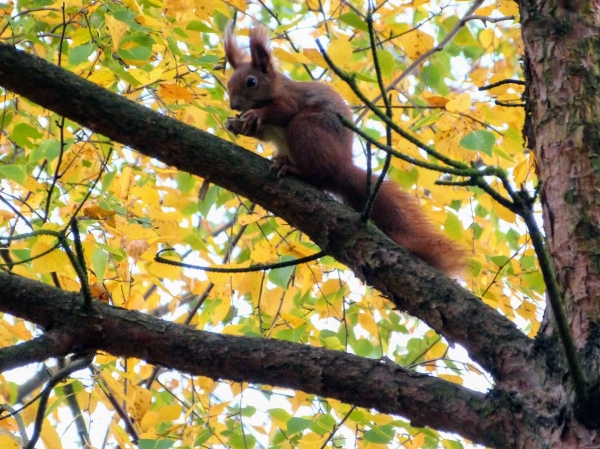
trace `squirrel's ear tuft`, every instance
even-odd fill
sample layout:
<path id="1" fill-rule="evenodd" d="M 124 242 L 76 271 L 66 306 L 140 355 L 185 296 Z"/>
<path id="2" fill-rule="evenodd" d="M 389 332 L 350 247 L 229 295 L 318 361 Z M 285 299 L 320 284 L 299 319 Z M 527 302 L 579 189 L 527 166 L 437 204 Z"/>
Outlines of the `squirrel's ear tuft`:
<path id="1" fill-rule="evenodd" d="M 250 32 L 250 46 L 252 65 L 255 69 L 258 69 L 264 73 L 268 73 L 274 70 L 271 54 L 270 45 L 267 28 L 263 26 L 254 27 Z"/>
<path id="2" fill-rule="evenodd" d="M 243 63 L 246 59 L 245 55 L 239 47 L 237 41 L 236 37 L 234 33 L 234 26 L 233 22 L 229 22 L 226 29 L 224 37 L 224 44 L 226 59 L 234 69 Z"/>

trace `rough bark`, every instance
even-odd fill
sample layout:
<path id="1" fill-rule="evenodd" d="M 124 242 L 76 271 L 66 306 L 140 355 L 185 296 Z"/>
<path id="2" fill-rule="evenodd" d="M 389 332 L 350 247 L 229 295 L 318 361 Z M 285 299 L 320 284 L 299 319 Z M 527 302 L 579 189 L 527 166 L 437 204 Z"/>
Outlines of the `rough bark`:
<path id="1" fill-rule="evenodd" d="M 600 186 L 600 128 L 598 124 L 600 109 L 598 68 L 600 64 L 599 16 L 600 2 L 522 0 L 520 4 L 525 55 L 524 67 L 527 86 L 527 115 L 525 130 L 529 148 L 535 153 L 539 180 L 542 184 L 541 195 L 544 217 L 544 229 L 570 325 L 589 386 L 598 383 L 598 332 L 600 280 L 600 205 L 597 199 Z M 595 432 L 588 431 L 578 422 L 569 375 L 562 362 L 546 366 L 546 374 L 556 386 L 557 400 L 547 417 L 555 421 L 541 431 L 544 440 L 558 447 L 597 447 L 600 442 Z M 538 340 L 544 346 L 556 340 L 552 314 L 547 309 Z M 588 417 L 590 424 L 598 426 L 597 392 L 593 387 L 589 393 L 593 404 Z"/>
<path id="2" fill-rule="evenodd" d="M 491 446 L 508 447 L 505 424 L 510 421 L 509 397 L 497 394 L 486 395 L 440 379 L 408 370 L 388 360 L 373 360 L 342 352 L 276 340 L 216 334 L 161 320 L 138 312 L 110 306 L 95 300 L 92 307 L 85 309 L 81 295 L 67 292 L 15 275 L 0 272 L 0 281 L 3 293 L 0 297 L 0 309 L 49 329 L 53 336 L 45 340 L 56 343 L 50 350 L 54 355 L 93 350 L 102 350 L 118 356 L 133 357 L 191 374 L 243 382 L 264 383 L 333 398 L 356 405 L 405 416 L 417 426 L 430 426 L 438 429 L 461 433 L 472 440 Z M 18 350 L 17 346 L 0 350 L 0 368 Z"/>

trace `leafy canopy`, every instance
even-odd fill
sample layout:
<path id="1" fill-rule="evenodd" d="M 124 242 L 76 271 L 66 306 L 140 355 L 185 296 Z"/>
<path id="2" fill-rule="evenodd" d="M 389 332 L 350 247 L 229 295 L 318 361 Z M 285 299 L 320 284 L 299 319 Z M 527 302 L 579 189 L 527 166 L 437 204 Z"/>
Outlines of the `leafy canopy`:
<path id="1" fill-rule="evenodd" d="M 2 91 L 0 150 L 0 231 L 5 238 L 33 231 L 61 231 L 76 216 L 93 296 L 116 305 L 153 314 L 203 330 L 299 342 L 374 358 L 383 357 L 454 382 L 486 389 L 489 385 L 479 369 L 418 320 L 398 312 L 377 292 L 358 282 L 347 269 L 329 257 L 294 267 L 251 273 L 205 273 L 154 262 L 158 250 L 173 248 L 166 256 L 187 263 L 241 267 L 305 257 L 319 250 L 310 240 L 275 215 L 217 186 L 162 164 L 87 130 L 8 91 Z M 222 124 L 229 115 L 225 86 L 232 69 L 224 69 L 222 34 L 227 23 L 235 17 L 241 41 L 254 20 L 269 26 L 280 69 L 297 81 L 319 80 L 327 82 L 351 104 L 366 135 L 385 143 L 385 125 L 365 107 L 348 85 L 333 73 L 314 43 L 319 37 L 333 63 L 352 76 L 367 99 L 380 97 L 367 20 L 369 12 L 363 3 L 276 0 L 248 5 L 244 0 L 131 0 L 102 2 L 27 0 L 1 4 L 0 38 L 141 104 L 231 141 Z M 520 35 L 514 2 L 504 1 L 479 7 L 474 14 L 490 19 L 459 21 L 470 4 L 416 0 L 411 3 L 391 1 L 379 5 L 373 15 L 379 72 L 389 91 L 394 121 L 421 141 L 453 160 L 502 167 L 515 185 L 533 189 L 532 156 L 523 150 L 521 84 L 502 84 L 481 92 L 477 88 L 521 76 L 519 64 Z M 104 419 L 116 413 L 110 395 L 126 407 L 141 438 L 140 447 L 298 447 L 403 445 L 407 447 L 462 447 L 456 439 L 429 429 L 413 428 L 404 420 L 307 394 L 161 371 L 157 382 L 146 388 L 155 368 L 137 360 L 121 360 L 104 353 L 95 357 L 96 374 L 70 383 L 97 447 L 108 431 L 108 441 L 131 448 L 131 436 L 117 420 Z M 463 280 L 474 293 L 517 323 L 529 336 L 537 333 L 544 286 L 521 220 L 478 187 L 438 185 L 437 181 L 460 180 L 394 157 L 387 175 L 418 196 L 424 209 L 449 236 L 469 248 L 469 269 Z M 77 273 L 56 236 L 45 234 L 10 241 L 3 268 L 75 292 L 81 288 Z M 66 392 L 62 386 L 51 397 L 42 439 L 48 448 L 70 447 L 69 437 L 59 438 L 66 426 Z M 29 340 L 40 332 L 25 321 L 6 316 L 0 322 L 2 347 Z M 391 134 L 393 149 L 424 163 L 437 161 L 402 136 Z M 23 378 L 0 377 L 4 399 L 13 400 Z M 243 136 L 234 142 L 268 158 L 273 149 Z M 373 151 L 372 169 L 381 170 L 386 154 Z M 34 405 L 20 413 L 26 425 L 34 420 Z M 357 162 L 365 165 L 363 141 L 356 143 Z M 431 51 L 457 28 L 455 36 L 438 51 Z M 8 430 L 16 429 L 13 418 L 0 422 Z M 490 178 L 491 186 L 504 195 L 502 184 Z"/>

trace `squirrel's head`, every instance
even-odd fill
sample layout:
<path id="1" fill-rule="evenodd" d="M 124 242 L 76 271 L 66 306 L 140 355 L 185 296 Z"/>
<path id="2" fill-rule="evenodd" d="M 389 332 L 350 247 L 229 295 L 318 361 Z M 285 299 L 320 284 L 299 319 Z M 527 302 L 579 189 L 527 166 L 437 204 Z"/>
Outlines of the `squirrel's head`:
<path id="1" fill-rule="evenodd" d="M 263 25 L 250 30 L 250 61 L 238 45 L 232 27 L 228 27 L 224 39 L 226 58 L 235 71 L 228 82 L 228 91 L 230 99 L 230 107 L 235 110 L 245 112 L 251 109 L 257 109 L 265 106 L 271 102 L 277 76 L 272 59 L 267 30 Z"/>

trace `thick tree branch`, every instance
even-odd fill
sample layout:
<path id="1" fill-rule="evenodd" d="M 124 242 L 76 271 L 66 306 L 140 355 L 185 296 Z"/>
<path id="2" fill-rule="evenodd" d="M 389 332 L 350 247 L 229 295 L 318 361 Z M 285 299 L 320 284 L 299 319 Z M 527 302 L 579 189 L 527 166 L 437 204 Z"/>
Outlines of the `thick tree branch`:
<path id="1" fill-rule="evenodd" d="M 73 343 L 69 340 L 69 336 L 59 332 L 48 332 L 38 337 L 26 342 L 16 345 L 7 347 L 0 349 L 0 373 L 12 369 L 34 363 L 42 362 L 50 358 L 64 355 L 68 353 Z"/>
<path id="2" fill-rule="evenodd" d="M 342 352 L 282 341 L 215 334 L 168 322 L 137 312 L 110 306 L 94 300 L 91 308 L 83 307 L 82 295 L 68 292 L 15 275 L 0 272 L 0 282 L 3 288 L 0 304 L 2 310 L 47 328 L 60 328 L 68 332 L 73 345 L 70 351 L 102 350 L 118 356 L 138 358 L 184 372 L 213 378 L 266 384 L 300 390 L 388 413 L 400 414 L 407 417 L 415 426 L 429 426 L 442 430 L 457 432 L 474 441 L 496 447 L 509 446 L 505 425 L 512 419 L 500 400 L 446 381 L 403 368 L 390 361 L 369 359 Z"/>
<path id="3" fill-rule="evenodd" d="M 212 135 L 155 112 L 86 81 L 65 70 L 4 44 L 0 44 L 0 85 L 80 124 L 168 164 L 210 180 L 259 204 L 283 218 L 310 236 L 323 250 L 351 268 L 354 273 L 387 295 L 401 309 L 421 319 L 448 339 L 465 347 L 473 360 L 489 371 L 496 379 L 529 384 L 536 381 L 531 354 L 532 341 L 519 331 L 514 324 L 452 281 L 392 242 L 371 224 L 363 224 L 358 214 L 314 188 L 292 177 L 278 179 L 264 159 Z"/>

